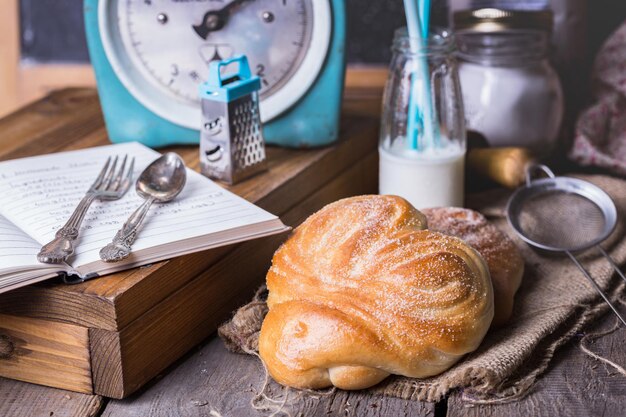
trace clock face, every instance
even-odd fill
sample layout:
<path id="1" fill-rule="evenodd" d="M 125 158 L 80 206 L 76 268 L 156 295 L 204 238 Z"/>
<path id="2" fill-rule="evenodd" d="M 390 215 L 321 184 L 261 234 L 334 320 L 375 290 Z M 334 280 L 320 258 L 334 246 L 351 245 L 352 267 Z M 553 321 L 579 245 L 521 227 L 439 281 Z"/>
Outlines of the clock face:
<path id="1" fill-rule="evenodd" d="M 198 85 L 207 80 L 209 64 L 213 61 L 230 58 L 234 55 L 246 54 L 253 72 L 261 78 L 261 120 L 267 121 L 283 112 L 302 96 L 314 81 L 323 64 L 330 40 L 331 20 L 329 0 L 101 0 L 99 12 L 100 31 L 106 53 L 117 75 L 128 90 L 144 105 L 162 117 L 187 127 L 199 128 L 199 106 Z"/>

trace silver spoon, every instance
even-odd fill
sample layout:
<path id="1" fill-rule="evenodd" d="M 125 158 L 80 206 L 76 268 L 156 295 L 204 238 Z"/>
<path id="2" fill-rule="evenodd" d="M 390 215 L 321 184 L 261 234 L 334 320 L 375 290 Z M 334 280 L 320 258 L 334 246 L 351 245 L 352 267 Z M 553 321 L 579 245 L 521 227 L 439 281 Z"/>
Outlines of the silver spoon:
<path id="1" fill-rule="evenodd" d="M 140 175 L 136 183 L 136 191 L 138 195 L 146 200 L 128 219 L 117 233 L 112 242 L 100 250 L 100 258 L 106 262 L 115 262 L 125 259 L 131 252 L 131 247 L 153 202 L 165 203 L 172 200 L 183 190 L 186 180 L 186 171 L 184 163 L 177 154 L 170 152 L 165 154 L 150 164 Z"/>

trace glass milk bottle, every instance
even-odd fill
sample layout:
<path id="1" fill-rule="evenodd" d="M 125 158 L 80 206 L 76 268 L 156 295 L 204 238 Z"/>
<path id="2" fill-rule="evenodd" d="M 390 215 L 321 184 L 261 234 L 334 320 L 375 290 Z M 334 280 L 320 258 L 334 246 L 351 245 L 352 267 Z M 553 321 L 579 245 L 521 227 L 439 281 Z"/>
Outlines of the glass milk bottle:
<path id="1" fill-rule="evenodd" d="M 417 208 L 448 206 L 463 206 L 464 194 L 464 163 L 466 147 L 466 136 L 463 106 L 452 37 L 445 32 L 431 36 L 427 41 L 421 42 L 409 38 L 405 29 L 398 29 L 395 34 L 392 48 L 393 54 L 383 100 L 383 109 L 379 147 L 380 165 L 379 190 L 380 194 L 400 195 Z"/>

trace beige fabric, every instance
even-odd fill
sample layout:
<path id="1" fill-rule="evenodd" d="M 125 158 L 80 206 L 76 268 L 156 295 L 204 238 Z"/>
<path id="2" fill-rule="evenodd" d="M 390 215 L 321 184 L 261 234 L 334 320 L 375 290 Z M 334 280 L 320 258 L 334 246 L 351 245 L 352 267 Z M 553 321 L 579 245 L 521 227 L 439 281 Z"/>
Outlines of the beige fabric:
<path id="1" fill-rule="evenodd" d="M 475 400 L 504 401 L 518 398 L 528 391 L 536 379 L 547 367 L 556 349 L 565 343 L 588 323 L 598 319 L 608 308 L 571 261 L 563 257 L 541 255 L 523 243 L 508 225 L 504 211 L 509 194 L 499 191 L 470 196 L 469 206 L 483 213 L 514 240 L 521 250 L 526 264 L 526 271 L 516 299 L 513 315 L 508 325 L 489 332 L 478 349 L 449 370 L 435 377 L 424 379 L 397 377 L 388 378 L 370 391 L 403 398 L 436 401 L 454 388 L 464 388 L 464 397 Z M 259 292 L 252 303 L 239 310 L 233 320 L 220 328 L 220 334 L 231 350 L 249 352 L 258 349 L 258 334 L 266 308 Z M 614 301 L 624 292 L 624 282 L 614 274 L 609 264 L 593 250 L 581 256 L 582 262 Z M 618 208 L 618 217 L 626 220 L 626 181 L 603 176 L 578 176 L 601 187 L 613 198 Z M 626 241 L 621 220 L 616 230 L 603 245 L 621 266 L 626 260 Z"/>

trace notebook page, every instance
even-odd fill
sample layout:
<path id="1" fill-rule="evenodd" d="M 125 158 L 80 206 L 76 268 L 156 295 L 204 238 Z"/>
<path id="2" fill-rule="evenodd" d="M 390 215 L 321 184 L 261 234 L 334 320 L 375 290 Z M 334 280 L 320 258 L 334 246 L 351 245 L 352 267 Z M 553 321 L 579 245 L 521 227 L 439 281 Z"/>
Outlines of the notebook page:
<path id="1" fill-rule="evenodd" d="M 36 258 L 37 253 L 39 252 L 40 246 L 37 242 L 18 228 L 4 217 L 0 215 L 0 270 L 16 269 L 27 266 L 36 266 L 40 265 Z"/>
<path id="2" fill-rule="evenodd" d="M 9 161 L 0 163 L 0 194 L 7 203 L 0 206 L 0 212 L 40 243 L 44 244 L 54 238 L 54 234 L 67 220 L 97 175 L 109 155 L 131 155 L 136 158 L 134 181 L 147 165 L 160 156 L 160 154 L 138 143 L 121 144 Z M 166 204 L 154 204 L 133 247 L 134 252 L 150 247 L 206 235 L 238 227 L 269 221 L 277 218 L 226 190 L 199 174 L 188 169 L 186 187 L 175 200 Z M 135 192 L 134 187 L 121 199 L 116 201 L 94 202 L 89 210 L 81 227 L 75 253 L 67 262 L 76 267 L 99 260 L 99 250 L 109 242 L 128 217 L 143 201 Z"/>

